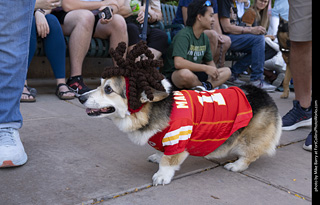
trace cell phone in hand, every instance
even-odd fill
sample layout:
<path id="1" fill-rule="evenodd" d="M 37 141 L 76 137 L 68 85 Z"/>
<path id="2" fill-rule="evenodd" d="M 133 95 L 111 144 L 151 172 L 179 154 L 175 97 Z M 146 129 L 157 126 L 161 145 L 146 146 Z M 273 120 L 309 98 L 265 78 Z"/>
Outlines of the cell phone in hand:
<path id="1" fill-rule="evenodd" d="M 100 20 L 101 18 L 106 19 L 111 19 L 113 10 L 111 7 L 107 7 L 105 8 L 100 12 L 98 13 Z"/>

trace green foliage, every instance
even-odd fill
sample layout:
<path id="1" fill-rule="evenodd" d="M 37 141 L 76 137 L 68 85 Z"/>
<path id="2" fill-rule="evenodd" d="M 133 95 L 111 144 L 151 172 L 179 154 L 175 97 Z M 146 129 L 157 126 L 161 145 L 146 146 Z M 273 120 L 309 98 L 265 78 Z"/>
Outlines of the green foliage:
<path id="1" fill-rule="evenodd" d="M 161 4 L 162 3 L 173 5 L 178 6 L 179 0 L 161 0 Z M 274 2 L 276 0 L 271 0 L 271 4 L 273 8 Z M 251 5 L 255 4 L 254 3 L 254 0 L 250 0 Z"/>
<path id="2" fill-rule="evenodd" d="M 161 3 L 167 4 L 171 5 L 178 6 L 179 0 L 173 1 L 175 0 L 161 0 Z"/>

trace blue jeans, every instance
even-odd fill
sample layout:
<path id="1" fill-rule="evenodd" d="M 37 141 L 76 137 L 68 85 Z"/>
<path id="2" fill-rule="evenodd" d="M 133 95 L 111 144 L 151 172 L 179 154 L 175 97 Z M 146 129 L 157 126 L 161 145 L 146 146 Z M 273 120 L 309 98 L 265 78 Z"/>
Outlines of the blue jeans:
<path id="1" fill-rule="evenodd" d="M 22 117 L 20 111 L 20 99 L 24 84 L 27 68 L 27 64 L 29 49 L 29 44 L 33 12 L 35 4 L 35 0 L 14 0 L 6 1 L 1 0 L 0 3 L 0 128 L 9 127 L 17 129 L 22 126 Z"/>
<path id="2" fill-rule="evenodd" d="M 65 69 L 66 45 L 62 29 L 60 24 L 58 20 L 53 14 L 48 14 L 45 16 L 48 23 L 50 30 L 49 34 L 43 39 L 45 53 L 51 65 L 55 78 L 65 78 Z M 28 68 L 30 64 L 36 50 L 37 42 L 37 34 L 35 20 L 35 16 L 33 18 L 30 41 L 30 46 L 28 62 Z"/>
<path id="3" fill-rule="evenodd" d="M 263 79 L 264 66 L 265 56 L 265 40 L 264 35 L 244 34 L 236 35 L 231 34 L 227 35 L 231 38 L 231 42 L 230 50 L 243 52 L 247 54 L 232 67 L 231 70 L 233 74 L 240 74 L 247 69 L 250 64 L 252 71 L 250 78 L 251 81 L 259 80 Z"/>

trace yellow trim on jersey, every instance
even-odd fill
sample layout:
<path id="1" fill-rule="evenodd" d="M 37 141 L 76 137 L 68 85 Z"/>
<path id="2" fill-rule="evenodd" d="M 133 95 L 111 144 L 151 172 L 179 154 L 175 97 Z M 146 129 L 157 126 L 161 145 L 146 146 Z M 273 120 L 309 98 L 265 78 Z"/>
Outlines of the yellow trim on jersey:
<path id="1" fill-rule="evenodd" d="M 196 142 L 200 142 L 213 141 L 223 141 L 228 139 L 229 137 L 225 138 L 217 139 L 210 139 L 200 140 L 190 139 L 190 141 Z"/>
<path id="2" fill-rule="evenodd" d="M 182 131 L 177 134 L 176 135 L 164 138 L 163 138 L 162 142 L 165 143 L 163 142 L 173 141 L 179 139 L 180 136 L 186 136 L 191 134 L 192 132 L 192 130 L 187 130 L 189 131 Z"/>
<path id="3" fill-rule="evenodd" d="M 162 142 L 163 146 L 168 145 L 173 145 L 179 143 L 179 140 L 188 140 L 190 138 L 192 131 L 193 126 L 183 126 L 179 128 L 170 132 L 166 133 L 166 134 L 162 140 Z"/>
<path id="4" fill-rule="evenodd" d="M 247 114 L 252 113 L 252 110 L 248 110 L 250 111 L 239 113 L 238 112 L 237 116 Z"/>
<path id="5" fill-rule="evenodd" d="M 205 124 L 212 124 L 210 125 L 216 124 L 231 123 L 235 122 L 233 121 L 235 120 L 229 120 L 225 121 L 221 121 L 211 122 L 206 122 L 194 123 L 194 125 Z"/>

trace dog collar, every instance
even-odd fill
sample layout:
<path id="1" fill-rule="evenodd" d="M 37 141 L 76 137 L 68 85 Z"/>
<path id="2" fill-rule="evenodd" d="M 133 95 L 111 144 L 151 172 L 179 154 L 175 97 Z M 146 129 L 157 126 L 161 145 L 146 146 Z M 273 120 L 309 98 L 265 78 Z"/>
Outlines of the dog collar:
<path id="1" fill-rule="evenodd" d="M 140 111 L 143 107 L 145 103 L 140 106 L 140 107 L 136 109 L 132 109 L 130 106 L 130 105 L 129 101 L 130 103 L 129 88 L 129 78 L 127 77 L 125 77 L 126 85 L 126 96 L 128 100 L 128 110 L 129 114 L 135 113 Z"/>

